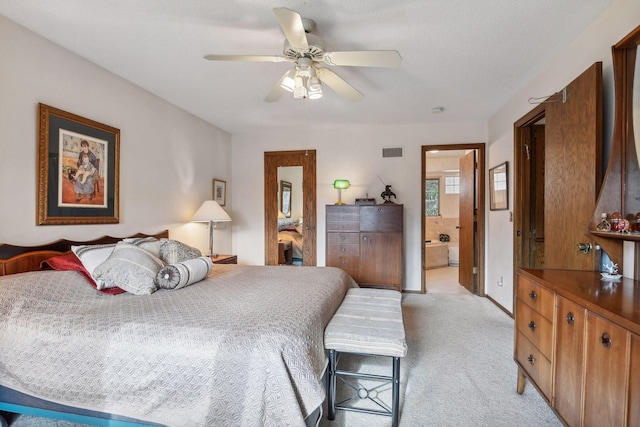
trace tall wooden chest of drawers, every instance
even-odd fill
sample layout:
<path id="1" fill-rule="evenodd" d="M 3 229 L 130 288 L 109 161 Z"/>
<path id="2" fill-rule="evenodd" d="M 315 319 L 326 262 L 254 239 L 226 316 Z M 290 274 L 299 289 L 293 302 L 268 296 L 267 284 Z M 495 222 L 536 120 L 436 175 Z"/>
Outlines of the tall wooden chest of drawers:
<path id="1" fill-rule="evenodd" d="M 382 205 L 327 205 L 326 210 L 326 265 L 344 269 L 360 286 L 386 288 L 401 291 L 403 286 L 403 271 L 404 267 L 403 250 L 403 232 L 404 220 L 403 205 L 384 204 Z"/>

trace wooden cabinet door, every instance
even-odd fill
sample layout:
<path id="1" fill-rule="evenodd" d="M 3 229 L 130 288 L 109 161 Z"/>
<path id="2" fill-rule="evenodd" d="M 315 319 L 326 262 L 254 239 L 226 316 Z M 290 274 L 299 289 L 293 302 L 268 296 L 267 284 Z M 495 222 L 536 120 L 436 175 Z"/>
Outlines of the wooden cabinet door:
<path id="1" fill-rule="evenodd" d="M 579 426 L 581 422 L 582 392 L 584 357 L 584 341 L 586 310 L 582 307 L 558 295 L 556 302 L 557 307 L 555 324 L 556 328 L 556 341 L 554 365 L 554 387 L 552 405 L 568 426 Z"/>
<path id="2" fill-rule="evenodd" d="M 627 426 L 640 426 L 640 336 L 631 333 L 631 351 L 629 375 L 629 391 L 627 407 L 628 411 L 627 420 Z"/>
<path id="3" fill-rule="evenodd" d="M 597 315 L 589 312 L 587 316 L 585 375 L 584 402 L 584 427 L 623 426 L 625 418 L 627 359 L 628 349 L 627 340 L 629 332 Z"/>
<path id="4" fill-rule="evenodd" d="M 402 270 L 403 266 L 402 253 L 402 233 L 390 233 L 360 232 L 360 250 L 361 258 L 359 279 L 358 283 L 365 285 L 381 285 L 381 287 L 389 287 L 397 290 L 401 290 L 402 284 Z"/>

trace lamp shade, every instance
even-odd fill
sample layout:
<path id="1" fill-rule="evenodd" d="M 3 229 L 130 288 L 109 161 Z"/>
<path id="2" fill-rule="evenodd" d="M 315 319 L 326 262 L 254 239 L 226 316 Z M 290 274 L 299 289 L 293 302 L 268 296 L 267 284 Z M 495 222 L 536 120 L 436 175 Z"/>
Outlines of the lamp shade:
<path id="1" fill-rule="evenodd" d="M 341 179 L 339 179 L 334 181 L 333 186 L 336 189 L 347 189 L 350 187 L 350 183 L 349 180 Z"/>
<path id="2" fill-rule="evenodd" d="M 202 204 L 193 217 L 191 221 L 194 222 L 228 222 L 232 221 L 231 217 L 225 211 L 216 201 L 212 200 L 207 200 Z"/>

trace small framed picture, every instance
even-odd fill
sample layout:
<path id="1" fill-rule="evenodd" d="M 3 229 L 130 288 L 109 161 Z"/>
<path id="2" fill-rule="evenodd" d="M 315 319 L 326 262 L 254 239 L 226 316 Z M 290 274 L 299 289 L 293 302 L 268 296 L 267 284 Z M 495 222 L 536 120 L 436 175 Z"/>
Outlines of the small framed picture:
<path id="1" fill-rule="evenodd" d="M 221 206 L 226 206 L 226 181 L 213 178 L 213 199 Z"/>
<path id="2" fill-rule="evenodd" d="M 508 166 L 507 161 L 501 164 L 490 169 L 489 174 L 490 204 L 490 210 L 508 210 Z"/>

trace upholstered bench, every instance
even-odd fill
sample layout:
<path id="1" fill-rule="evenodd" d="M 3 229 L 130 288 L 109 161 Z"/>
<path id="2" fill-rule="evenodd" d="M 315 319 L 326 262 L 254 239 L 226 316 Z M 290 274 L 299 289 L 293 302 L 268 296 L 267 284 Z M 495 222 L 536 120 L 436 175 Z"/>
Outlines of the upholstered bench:
<path id="1" fill-rule="evenodd" d="M 347 410 L 388 416 L 392 416 L 392 426 L 398 426 L 399 416 L 400 359 L 405 356 L 407 352 L 401 302 L 401 293 L 394 290 L 363 288 L 351 288 L 331 320 L 325 330 L 324 343 L 329 355 L 328 420 L 334 420 L 336 410 Z M 379 399 L 380 384 L 372 389 L 368 389 L 361 385 L 356 386 L 350 385 L 355 391 L 358 399 L 370 399 L 379 409 L 369 409 L 343 404 L 354 400 L 352 397 L 336 404 L 336 381 L 339 377 L 344 383 L 346 378 L 351 378 L 380 381 L 384 384 L 392 383 L 392 402 L 390 406 Z M 351 353 L 365 355 L 393 357 L 391 376 L 377 375 L 367 373 L 338 370 L 338 353 Z"/>

